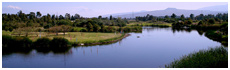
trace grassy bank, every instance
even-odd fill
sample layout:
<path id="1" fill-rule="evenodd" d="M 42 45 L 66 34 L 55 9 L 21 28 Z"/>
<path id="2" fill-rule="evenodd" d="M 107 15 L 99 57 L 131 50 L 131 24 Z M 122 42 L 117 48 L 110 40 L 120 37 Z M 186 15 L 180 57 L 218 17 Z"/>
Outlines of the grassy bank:
<path id="1" fill-rule="evenodd" d="M 130 35 L 128 34 L 122 34 L 121 36 L 108 39 L 95 41 L 91 41 L 79 42 L 72 42 L 73 47 L 74 46 L 77 46 L 82 44 L 87 45 L 93 45 L 104 44 L 113 43 L 118 41 Z"/>
<path id="2" fill-rule="evenodd" d="M 55 33 L 41 32 L 41 37 L 46 37 L 50 39 L 53 39 L 54 37 L 63 37 L 71 42 L 76 42 L 76 38 L 77 40 L 77 42 L 80 43 L 91 42 L 95 42 L 96 40 L 96 42 L 101 40 L 105 40 L 118 37 L 122 36 L 122 34 L 118 33 L 103 33 L 97 32 L 99 33 L 95 32 L 68 32 L 64 35 L 63 33 L 60 33 L 56 36 Z M 33 34 L 31 34 L 27 37 L 33 41 L 35 41 L 39 38 L 40 38 L 38 34 L 38 36 Z M 2 35 L 7 35 L 16 36 L 18 35 L 12 35 L 12 32 L 6 31 L 2 31 Z M 20 36 L 24 36 L 23 34 Z M 38 31 L 37 33 L 39 33 Z"/>
<path id="3" fill-rule="evenodd" d="M 129 36 L 129 34 L 120 34 L 122 35 L 112 38 L 107 38 L 99 40 L 91 40 L 79 42 L 73 41 L 72 42 L 64 37 L 53 37 L 53 39 L 51 39 L 47 37 L 38 38 L 37 40 L 33 41 L 27 37 L 23 36 L 16 36 L 4 35 L 2 36 L 3 40 L 3 47 L 2 45 L 3 50 L 3 54 L 7 54 L 15 52 L 29 52 L 33 49 L 37 50 L 38 52 L 42 52 L 46 53 L 47 52 L 52 51 L 56 53 L 57 52 L 65 52 L 69 50 L 72 46 L 85 45 L 91 45 L 104 44 L 113 43 L 118 41 L 124 38 L 125 37 Z"/>
<path id="4" fill-rule="evenodd" d="M 181 57 L 179 60 L 175 60 L 171 63 L 167 65 L 164 66 L 167 68 L 228 68 L 228 51 L 223 47 L 217 47 L 215 48 L 211 48 L 208 50 L 202 50 L 198 52 L 189 54 L 189 55 Z"/>

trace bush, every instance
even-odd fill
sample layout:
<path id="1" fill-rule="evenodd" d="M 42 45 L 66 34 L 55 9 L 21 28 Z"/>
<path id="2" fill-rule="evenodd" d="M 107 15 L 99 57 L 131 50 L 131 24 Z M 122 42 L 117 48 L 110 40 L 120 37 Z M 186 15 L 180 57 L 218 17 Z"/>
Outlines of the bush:
<path id="1" fill-rule="evenodd" d="M 49 45 L 51 40 L 49 38 L 43 37 L 45 38 L 40 38 L 35 41 L 33 45 L 34 45 L 35 49 L 38 51 L 49 51 L 50 49 L 50 45 Z"/>
<path id="2" fill-rule="evenodd" d="M 203 21 L 199 21 L 198 25 L 203 25 L 204 24 Z"/>
<path id="3" fill-rule="evenodd" d="M 228 52 L 225 48 L 221 47 L 216 47 L 218 48 L 212 48 L 208 50 L 204 51 L 206 50 L 204 50 L 194 53 L 190 54 L 187 56 L 183 56 L 180 60 L 176 60 L 170 64 L 166 65 L 165 66 L 165 67 L 170 68 L 228 68 Z"/>
<path id="4" fill-rule="evenodd" d="M 67 39 L 59 37 L 54 37 L 52 41 L 51 39 L 50 46 L 50 47 L 54 48 L 67 47 L 68 47 L 69 41 Z"/>
<path id="5" fill-rule="evenodd" d="M 215 24 L 215 20 L 212 18 L 213 19 L 209 19 L 208 22 L 210 24 Z"/>
<path id="6" fill-rule="evenodd" d="M 29 38 L 25 37 L 12 37 L 8 35 L 3 35 L 2 38 L 3 43 L 2 41 L 3 44 L 2 45 L 3 52 L 5 55 L 5 53 L 20 52 L 27 52 L 31 51 L 32 47 L 31 48 L 32 42 Z"/>
<path id="7" fill-rule="evenodd" d="M 32 43 L 32 39 L 31 41 L 28 37 L 14 37 L 14 45 L 13 46 L 17 48 L 33 48 L 31 47 Z"/>
<path id="8" fill-rule="evenodd" d="M 206 32 L 205 35 L 207 37 L 215 41 L 221 41 L 222 36 L 220 34 L 216 33 L 214 32 L 216 31 L 212 31 L 210 30 Z"/>
<path id="9" fill-rule="evenodd" d="M 51 49 L 54 53 L 60 53 L 68 51 L 70 49 L 69 45 L 70 43 L 67 39 L 59 37 L 54 37 L 52 41 L 51 39 L 50 45 Z"/>
<path id="10" fill-rule="evenodd" d="M 13 38 L 11 36 L 7 35 L 2 35 L 2 47 L 5 48 L 10 47 L 11 46 L 13 42 Z"/>

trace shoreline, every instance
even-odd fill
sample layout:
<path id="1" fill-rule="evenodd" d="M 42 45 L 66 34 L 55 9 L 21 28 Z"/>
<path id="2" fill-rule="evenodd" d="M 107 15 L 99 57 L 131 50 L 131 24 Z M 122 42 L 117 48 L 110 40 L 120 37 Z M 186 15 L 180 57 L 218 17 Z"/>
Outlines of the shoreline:
<path id="1" fill-rule="evenodd" d="M 97 45 L 101 45 L 105 44 L 114 43 L 123 39 L 131 35 L 132 34 L 123 34 L 122 36 L 114 38 L 103 40 L 98 41 L 100 42 L 87 43 L 75 43 L 77 42 L 72 43 L 72 46 L 88 46 Z M 115 39 L 115 40 L 114 41 L 114 39 Z M 109 41 L 106 41 L 107 40 Z M 104 43 L 104 41 L 105 41 L 105 42 Z"/>

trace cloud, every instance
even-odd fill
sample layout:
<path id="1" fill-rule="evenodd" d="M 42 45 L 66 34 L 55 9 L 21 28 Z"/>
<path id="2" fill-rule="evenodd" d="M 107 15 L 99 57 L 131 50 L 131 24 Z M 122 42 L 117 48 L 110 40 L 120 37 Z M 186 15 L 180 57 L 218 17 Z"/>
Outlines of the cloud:
<path id="1" fill-rule="evenodd" d="M 10 5 L 6 7 L 9 8 L 20 10 L 21 8 L 17 6 L 14 6 Z"/>

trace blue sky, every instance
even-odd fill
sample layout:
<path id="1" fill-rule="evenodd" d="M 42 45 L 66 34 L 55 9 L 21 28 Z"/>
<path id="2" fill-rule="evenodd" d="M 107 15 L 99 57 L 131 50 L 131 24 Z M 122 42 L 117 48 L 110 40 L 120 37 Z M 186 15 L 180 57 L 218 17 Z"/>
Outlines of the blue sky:
<path id="1" fill-rule="evenodd" d="M 190 10 L 194 10 L 205 7 L 212 6 L 220 5 L 224 5 L 229 4 L 226 2 L 2 2 L 2 9 L 3 13 L 17 13 L 18 10 L 21 10 L 26 13 L 31 12 L 35 12 L 39 11 L 44 15 L 48 14 L 47 13 L 51 14 L 55 14 L 64 15 L 65 13 L 69 13 L 72 15 L 74 15 L 76 13 L 80 14 L 81 16 L 88 17 L 95 17 L 100 15 L 104 15 L 118 13 L 133 12 L 146 11 L 163 10 L 170 7 L 170 8 L 185 9 Z"/>

